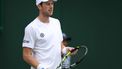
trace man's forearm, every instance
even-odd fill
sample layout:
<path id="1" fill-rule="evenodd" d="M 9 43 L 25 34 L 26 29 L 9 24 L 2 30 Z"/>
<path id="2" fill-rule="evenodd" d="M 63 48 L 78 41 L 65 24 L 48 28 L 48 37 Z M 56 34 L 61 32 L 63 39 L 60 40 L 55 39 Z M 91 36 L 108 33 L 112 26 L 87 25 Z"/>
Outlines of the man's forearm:
<path id="1" fill-rule="evenodd" d="M 30 65 L 34 67 L 34 68 L 38 68 L 37 67 L 39 64 L 36 59 L 31 56 L 33 55 L 23 55 L 23 58 L 25 61 L 26 62 Z"/>

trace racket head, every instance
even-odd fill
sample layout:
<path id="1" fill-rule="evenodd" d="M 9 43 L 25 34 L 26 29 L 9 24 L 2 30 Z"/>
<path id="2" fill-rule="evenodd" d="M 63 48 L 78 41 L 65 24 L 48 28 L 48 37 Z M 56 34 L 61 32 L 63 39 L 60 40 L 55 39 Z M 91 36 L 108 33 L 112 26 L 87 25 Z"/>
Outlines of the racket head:
<path id="1" fill-rule="evenodd" d="M 79 64 L 79 63 L 83 61 L 83 60 L 87 54 L 88 50 L 87 46 L 83 45 L 81 46 L 76 46 L 73 50 L 68 52 L 63 58 L 61 62 L 57 68 L 55 69 L 59 69 L 62 65 L 62 64 L 67 58 L 67 57 L 71 56 L 70 59 L 71 57 L 70 68 L 74 67 Z"/>
<path id="2" fill-rule="evenodd" d="M 88 53 L 88 49 L 87 46 L 83 45 L 82 46 L 78 46 L 74 49 L 77 49 L 71 53 L 75 53 L 71 55 L 71 63 L 70 67 L 74 67 L 83 61 L 83 60 L 87 54 Z"/>

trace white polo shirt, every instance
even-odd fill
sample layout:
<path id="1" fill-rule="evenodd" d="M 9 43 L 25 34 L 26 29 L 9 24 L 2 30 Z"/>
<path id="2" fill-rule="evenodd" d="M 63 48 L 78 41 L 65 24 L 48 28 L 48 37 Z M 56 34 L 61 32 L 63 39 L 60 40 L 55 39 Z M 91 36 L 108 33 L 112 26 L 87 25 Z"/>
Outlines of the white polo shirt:
<path id="1" fill-rule="evenodd" d="M 40 64 L 44 67 L 47 67 L 49 69 L 56 69 L 56 67 L 60 64 L 61 60 L 61 43 L 63 39 L 62 34 L 61 28 L 59 20 L 51 17 L 49 17 L 49 23 L 44 23 L 42 22 L 37 18 L 28 25 L 25 29 L 25 33 L 23 43 L 23 47 L 33 48 L 32 49 L 33 53 L 33 57 L 36 58 L 39 63 L 42 63 Z M 31 67 L 31 69 L 36 69 L 32 67 Z"/>

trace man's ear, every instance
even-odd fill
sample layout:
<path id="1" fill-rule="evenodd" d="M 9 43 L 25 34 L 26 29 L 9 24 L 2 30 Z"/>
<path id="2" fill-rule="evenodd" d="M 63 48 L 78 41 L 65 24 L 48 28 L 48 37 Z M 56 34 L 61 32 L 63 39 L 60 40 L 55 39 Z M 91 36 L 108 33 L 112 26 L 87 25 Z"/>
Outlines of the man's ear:
<path id="1" fill-rule="evenodd" d="M 41 9 L 41 5 L 37 5 L 38 9 L 40 10 Z"/>

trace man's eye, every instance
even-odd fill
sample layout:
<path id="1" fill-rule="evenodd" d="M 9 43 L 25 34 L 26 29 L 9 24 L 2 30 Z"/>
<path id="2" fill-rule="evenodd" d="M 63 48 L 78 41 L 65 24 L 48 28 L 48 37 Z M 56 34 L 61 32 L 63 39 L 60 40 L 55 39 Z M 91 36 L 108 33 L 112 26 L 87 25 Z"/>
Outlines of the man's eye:
<path id="1" fill-rule="evenodd" d="M 46 3 L 46 5 L 54 5 L 54 3 Z"/>
<path id="2" fill-rule="evenodd" d="M 51 4 L 54 5 L 53 1 Z"/>

